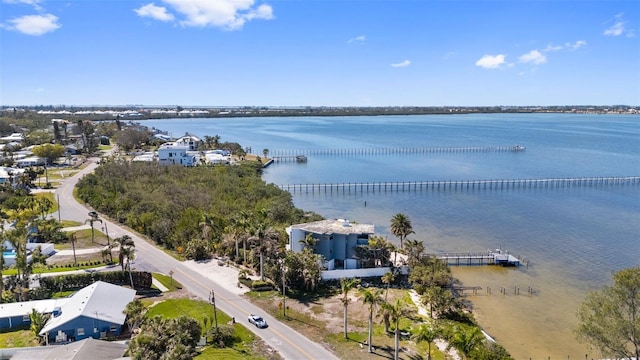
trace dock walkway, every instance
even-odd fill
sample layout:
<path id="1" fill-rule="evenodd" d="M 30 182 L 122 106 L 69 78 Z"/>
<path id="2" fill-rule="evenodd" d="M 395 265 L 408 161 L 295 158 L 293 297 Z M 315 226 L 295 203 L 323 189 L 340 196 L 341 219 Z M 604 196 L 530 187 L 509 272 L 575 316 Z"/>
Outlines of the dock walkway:
<path id="1" fill-rule="evenodd" d="M 489 265 L 512 266 L 528 265 L 528 261 L 525 260 L 500 249 L 490 250 L 486 252 L 452 253 L 443 253 L 427 254 L 425 255 L 434 257 L 444 261 L 449 265 Z"/>
<path id="2" fill-rule="evenodd" d="M 529 179 L 470 180 L 415 181 L 399 182 L 325 183 L 309 184 L 286 184 L 278 186 L 283 190 L 295 193 L 359 193 L 394 192 L 402 192 L 406 191 L 413 192 L 449 190 L 492 190 L 536 188 L 567 188 L 589 186 L 607 186 L 636 185 L 640 184 L 640 176 L 612 177 L 553 178 Z"/>

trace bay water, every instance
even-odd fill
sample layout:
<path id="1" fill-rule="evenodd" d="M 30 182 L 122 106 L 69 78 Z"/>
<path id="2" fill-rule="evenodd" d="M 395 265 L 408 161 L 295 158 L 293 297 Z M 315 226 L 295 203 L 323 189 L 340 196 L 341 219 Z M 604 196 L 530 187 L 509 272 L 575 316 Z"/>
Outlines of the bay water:
<path id="1" fill-rule="evenodd" d="M 541 359 L 598 358 L 598 352 L 575 340 L 576 312 L 586 293 L 610 283 L 612 273 L 623 268 L 640 266 L 640 186 L 635 183 L 601 186 L 579 186 L 554 188 L 458 189 L 393 192 L 333 192 L 293 193 L 294 204 L 301 209 L 314 211 L 328 218 L 343 218 L 362 223 L 374 223 L 377 233 L 397 243 L 389 229 L 390 220 L 396 213 L 404 213 L 411 219 L 415 233 L 408 238 L 423 241 L 428 252 L 474 252 L 500 248 L 527 259 L 529 265 L 516 268 L 485 266 L 461 266 L 453 268 L 455 277 L 465 286 L 477 286 L 483 288 L 476 295 L 466 294 L 483 329 L 507 348 L 516 359 Z M 141 124 L 167 131 L 176 138 L 189 132 L 200 137 L 219 135 L 222 141 L 237 142 L 261 156 L 266 148 L 271 155 L 300 153 L 310 149 L 345 149 L 524 146 L 526 151 L 448 152 L 390 152 L 373 154 L 358 152 L 336 155 L 307 155 L 307 163 L 276 162 L 264 169 L 263 180 L 278 185 L 290 184 L 462 180 L 525 179 L 630 176 L 640 176 L 640 115 L 550 114 L 526 114 L 419 115 L 405 116 L 216 118 L 145 120 Z"/>

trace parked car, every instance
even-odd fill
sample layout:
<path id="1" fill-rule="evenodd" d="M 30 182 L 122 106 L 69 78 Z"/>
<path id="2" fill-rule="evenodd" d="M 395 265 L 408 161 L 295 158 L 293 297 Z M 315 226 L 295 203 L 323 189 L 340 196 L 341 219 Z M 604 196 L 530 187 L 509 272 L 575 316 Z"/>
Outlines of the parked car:
<path id="1" fill-rule="evenodd" d="M 256 327 L 261 328 L 265 328 L 267 327 L 267 323 L 266 322 L 261 316 L 253 314 L 252 314 L 248 316 L 248 319 L 249 323 L 254 324 Z"/>

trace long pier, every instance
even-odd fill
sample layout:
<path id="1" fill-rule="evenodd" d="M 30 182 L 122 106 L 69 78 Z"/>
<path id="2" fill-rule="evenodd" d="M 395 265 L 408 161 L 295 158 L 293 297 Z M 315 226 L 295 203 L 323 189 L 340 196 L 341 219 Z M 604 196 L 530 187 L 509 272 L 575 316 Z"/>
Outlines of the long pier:
<path id="1" fill-rule="evenodd" d="M 520 179 L 483 180 L 433 181 L 393 182 L 373 182 L 298 184 L 291 184 L 279 185 L 280 189 L 295 193 L 347 193 L 370 192 L 414 192 L 448 190 L 482 190 L 487 189 L 492 190 L 532 188 L 563 188 L 593 186 L 636 185 L 640 184 L 640 176 L 628 176 L 624 177 L 598 177 L 564 178 Z"/>
<path id="2" fill-rule="evenodd" d="M 525 151 L 525 146 L 517 145 L 510 145 L 506 146 L 485 146 L 463 147 L 405 147 L 369 148 L 337 149 L 303 149 L 299 150 L 289 149 L 276 149 L 269 152 L 272 158 L 294 157 L 300 155 L 333 155 L 340 156 L 363 155 L 376 155 L 399 154 L 418 154 L 441 153 L 463 153 L 486 152 L 518 152 Z"/>

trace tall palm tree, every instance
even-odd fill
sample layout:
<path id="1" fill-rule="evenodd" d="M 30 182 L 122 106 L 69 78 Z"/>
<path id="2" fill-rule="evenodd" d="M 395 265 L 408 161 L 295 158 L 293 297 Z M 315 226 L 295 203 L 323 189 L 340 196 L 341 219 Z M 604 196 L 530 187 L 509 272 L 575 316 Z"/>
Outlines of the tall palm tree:
<path id="1" fill-rule="evenodd" d="M 419 261 L 421 257 L 424 252 L 424 245 L 422 241 L 414 240 L 408 240 L 406 243 L 407 261 L 408 265 L 412 267 L 416 265 Z"/>
<path id="2" fill-rule="evenodd" d="M 253 226 L 251 230 L 252 238 L 253 241 L 257 242 L 257 246 L 259 253 L 259 265 L 260 277 L 263 282 L 264 280 L 263 264 L 264 250 L 264 242 L 267 232 L 267 224 L 261 221 L 257 221 Z"/>
<path id="3" fill-rule="evenodd" d="M 77 262 L 75 244 L 77 237 L 76 232 L 74 232 L 69 235 L 69 240 L 71 241 L 73 253 L 74 261 L 74 266 L 77 266 Z"/>
<path id="4" fill-rule="evenodd" d="M 243 264 L 246 264 L 246 254 L 247 236 L 246 236 L 250 231 L 249 232 L 250 226 L 250 213 L 244 210 L 239 212 L 238 224 L 241 231 L 243 235 Z"/>
<path id="5" fill-rule="evenodd" d="M 98 215 L 95 211 L 91 211 L 90 213 L 89 211 L 89 218 L 85 221 L 85 225 L 88 221 L 89 222 L 91 227 L 92 243 L 94 243 L 94 224 L 97 220 L 98 221 L 101 223 L 102 223 L 102 219 L 100 219 Z"/>
<path id="6" fill-rule="evenodd" d="M 386 302 L 388 297 L 388 293 L 390 285 L 394 280 L 395 279 L 395 275 L 392 271 L 385 273 L 381 278 L 382 283 L 386 284 L 386 289 L 384 301 Z"/>
<path id="7" fill-rule="evenodd" d="M 129 272 L 131 287 L 134 288 L 131 271 L 131 262 L 135 257 L 135 244 L 132 238 L 128 234 L 114 240 L 114 243 L 118 243 L 120 247 L 119 252 L 119 260 L 121 265 L 122 271 L 125 271 L 125 267 L 124 260 L 127 259 L 126 266 Z"/>
<path id="8" fill-rule="evenodd" d="M 412 226 L 411 221 L 408 216 L 402 213 L 397 213 L 391 220 L 391 227 L 390 229 L 392 234 L 400 239 L 400 248 L 403 249 L 404 247 L 403 242 L 406 237 L 414 232 Z"/>
<path id="9" fill-rule="evenodd" d="M 409 316 L 412 312 L 407 306 L 407 304 L 401 299 L 397 299 L 394 304 L 385 303 L 383 305 L 389 313 L 390 317 L 393 322 L 395 326 L 394 332 L 395 336 L 395 345 L 394 360 L 398 360 L 399 352 L 399 338 L 400 334 L 399 325 L 401 319 Z"/>
<path id="10" fill-rule="evenodd" d="M 368 342 L 368 352 L 371 353 L 372 351 L 372 338 L 373 316 L 374 308 L 379 304 L 383 303 L 382 296 L 381 298 L 382 289 L 378 289 L 360 288 L 359 291 L 362 297 L 363 304 L 369 306 L 369 319 Z"/>
<path id="11" fill-rule="evenodd" d="M 360 283 L 360 279 L 350 278 L 341 278 L 340 284 L 342 297 L 341 300 L 343 302 L 344 310 L 344 333 L 345 339 L 348 339 L 348 334 L 347 330 L 348 324 L 347 316 L 348 312 L 348 305 L 351 300 L 349 297 L 349 292 L 354 288 Z"/>
<path id="12" fill-rule="evenodd" d="M 438 329 L 431 325 L 432 324 L 422 323 L 417 327 L 413 329 L 412 334 L 412 338 L 418 343 L 426 341 L 428 346 L 428 353 L 427 360 L 431 360 L 431 343 L 438 337 L 439 333 Z"/>
<path id="13" fill-rule="evenodd" d="M 210 214 L 202 214 L 202 221 L 198 224 L 202 232 L 202 239 L 206 242 L 207 246 L 207 253 L 211 253 L 211 242 L 215 240 L 224 227 L 222 220 L 214 215 Z"/>

